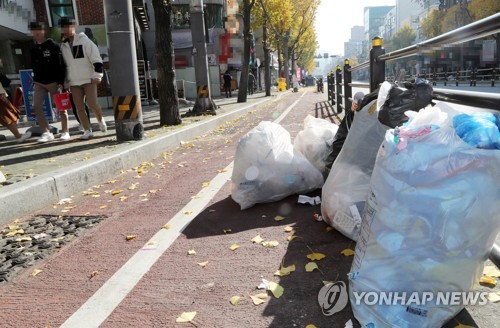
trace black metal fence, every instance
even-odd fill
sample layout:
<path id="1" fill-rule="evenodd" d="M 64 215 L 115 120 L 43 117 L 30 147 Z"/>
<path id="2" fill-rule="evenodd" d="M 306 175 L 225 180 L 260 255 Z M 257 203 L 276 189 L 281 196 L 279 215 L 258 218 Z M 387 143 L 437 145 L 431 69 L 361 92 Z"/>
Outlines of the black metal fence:
<path id="1" fill-rule="evenodd" d="M 490 36 L 500 33 L 500 13 L 491 16 L 449 32 L 423 42 L 393 52 L 385 53 L 381 39 L 377 37 L 372 40 L 372 48 L 370 52 L 370 60 L 350 68 L 349 60 L 345 59 L 343 69 L 337 65 L 335 73 L 331 72 L 329 76 L 332 80 L 328 87 L 335 85 L 335 90 L 328 90 L 329 98 L 335 106 L 338 113 L 350 108 L 352 103 L 352 88 L 365 88 L 373 92 L 386 80 L 392 82 L 403 81 L 418 77 L 423 77 L 433 83 L 433 99 L 464 105 L 496 110 L 500 110 L 500 92 L 480 92 L 468 90 L 460 90 L 435 88 L 440 85 L 470 86 L 487 85 L 493 87 L 500 84 L 499 77 L 500 67 L 497 61 L 494 67 L 481 69 L 475 68 L 444 72 L 430 71 L 423 74 L 393 76 L 386 76 L 386 62 L 402 58 L 418 55 L 425 52 Z M 352 72 L 369 69 L 369 83 L 352 83 Z M 489 258 L 496 266 L 500 268 L 500 249 L 499 245 L 494 245 Z M 496 53 L 498 59 L 500 54 Z"/>

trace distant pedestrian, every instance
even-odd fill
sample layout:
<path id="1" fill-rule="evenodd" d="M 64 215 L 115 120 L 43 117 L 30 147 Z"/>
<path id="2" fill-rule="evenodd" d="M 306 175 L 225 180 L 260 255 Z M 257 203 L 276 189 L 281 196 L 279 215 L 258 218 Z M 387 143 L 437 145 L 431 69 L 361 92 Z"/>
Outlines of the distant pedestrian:
<path id="1" fill-rule="evenodd" d="M 232 96 L 231 91 L 231 87 L 232 77 L 229 72 L 229 70 L 227 70 L 223 76 L 223 85 L 225 92 L 226 98 L 230 97 Z"/>
<path id="2" fill-rule="evenodd" d="M 253 95 L 255 87 L 255 76 L 254 76 L 251 71 L 249 74 L 248 81 L 248 93 L 249 95 Z"/>
<path id="3" fill-rule="evenodd" d="M 72 18 L 62 17 L 59 23 L 63 33 L 64 39 L 61 48 L 63 56 L 67 66 L 67 73 L 66 80 L 70 87 L 74 102 L 77 109 L 78 116 L 85 132 L 79 139 L 86 140 L 93 137 L 90 122 L 85 112 L 85 101 L 91 109 L 99 122 L 100 131 L 106 132 L 107 126 L 103 118 L 102 111 L 97 99 L 97 85 L 100 84 L 103 76 L 103 66 L 101 57 L 97 46 L 83 32 L 76 35 L 76 27 L 75 22 Z"/>
<path id="4" fill-rule="evenodd" d="M 45 27 L 42 22 L 31 22 L 29 26 L 33 39 L 34 43 L 30 51 L 33 74 L 34 85 L 33 106 L 38 124 L 42 132 L 41 137 L 36 141 L 43 142 L 54 140 L 54 135 L 50 132 L 48 123 L 43 110 L 43 105 L 48 93 L 50 93 L 52 97 L 62 90 L 66 72 L 66 67 L 63 60 L 60 48 L 52 39 L 46 37 Z M 69 141 L 70 137 L 68 127 L 68 115 L 66 110 L 59 112 L 61 117 L 62 133 L 60 139 Z"/>
<path id="5" fill-rule="evenodd" d="M 14 135 L 16 139 L 19 143 L 24 141 L 31 136 L 31 133 L 21 134 L 18 129 L 17 124 L 20 114 L 20 110 L 13 105 L 7 97 L 7 92 L 0 82 L 0 124 L 6 127 Z"/>

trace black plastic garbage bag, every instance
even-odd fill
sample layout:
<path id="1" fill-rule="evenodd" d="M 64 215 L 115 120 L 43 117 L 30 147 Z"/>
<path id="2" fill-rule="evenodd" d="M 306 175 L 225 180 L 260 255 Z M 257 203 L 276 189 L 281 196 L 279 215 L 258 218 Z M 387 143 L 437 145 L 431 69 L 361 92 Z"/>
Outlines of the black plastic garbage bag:
<path id="1" fill-rule="evenodd" d="M 432 102 L 433 89 L 430 83 L 426 79 L 417 78 L 417 79 L 410 81 L 404 83 L 404 88 L 393 85 L 389 91 L 387 98 L 380 110 L 378 116 L 380 122 L 388 127 L 393 128 L 399 126 L 408 121 L 408 117 L 404 113 L 407 111 L 418 111 L 424 108 Z"/>
<path id="2" fill-rule="evenodd" d="M 350 109 L 345 111 L 344 119 L 343 117 L 342 121 L 336 134 L 331 148 L 331 152 L 326 160 L 326 168 L 328 173 L 341 150 L 344 143 L 346 139 L 352 123 L 354 118 L 354 112 Z M 377 98 L 379 90 L 378 89 L 365 95 L 361 100 L 358 107 L 358 111 L 360 111 L 369 103 L 373 100 Z"/>

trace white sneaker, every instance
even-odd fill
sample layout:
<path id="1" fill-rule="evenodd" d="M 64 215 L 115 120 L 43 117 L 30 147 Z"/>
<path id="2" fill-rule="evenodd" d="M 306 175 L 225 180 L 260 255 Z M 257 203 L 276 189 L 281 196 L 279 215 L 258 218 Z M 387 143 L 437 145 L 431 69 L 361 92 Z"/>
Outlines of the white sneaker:
<path id="1" fill-rule="evenodd" d="M 79 124 L 78 129 L 79 132 L 83 133 L 85 131 L 82 125 L 83 124 Z"/>
<path id="2" fill-rule="evenodd" d="M 105 132 L 107 131 L 107 127 L 106 123 L 103 118 L 102 118 L 100 122 L 99 123 L 100 130 L 101 132 Z"/>
<path id="3" fill-rule="evenodd" d="M 92 131 L 88 130 L 83 132 L 85 133 L 79 138 L 82 140 L 87 140 L 93 137 L 93 135 Z"/>
<path id="4" fill-rule="evenodd" d="M 22 143 L 31 137 L 32 133 L 29 131 L 25 133 L 20 136 L 22 137 L 16 139 L 17 144 L 18 143 Z"/>
<path id="5" fill-rule="evenodd" d="M 44 132 L 39 139 L 36 140 L 39 142 L 46 142 L 54 140 L 54 135 L 50 132 Z"/>
<path id="6" fill-rule="evenodd" d="M 64 132 L 60 135 L 60 139 L 66 141 L 66 140 L 70 140 L 70 136 L 69 132 Z"/>

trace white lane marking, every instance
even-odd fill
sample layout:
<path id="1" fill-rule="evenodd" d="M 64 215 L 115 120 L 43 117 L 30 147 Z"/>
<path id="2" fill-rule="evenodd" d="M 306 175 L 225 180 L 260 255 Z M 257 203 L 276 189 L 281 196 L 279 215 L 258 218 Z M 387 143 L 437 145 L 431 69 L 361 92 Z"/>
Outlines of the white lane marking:
<path id="1" fill-rule="evenodd" d="M 305 95 L 308 92 L 304 92 L 300 97 L 299 99 L 298 99 L 283 112 L 274 122 L 276 123 L 280 123 L 288 114 L 298 103 Z"/>
<path id="2" fill-rule="evenodd" d="M 155 250 L 140 250 L 136 253 L 98 290 L 74 313 L 61 325 L 61 328 L 84 328 L 99 327 L 125 298 L 128 294 L 136 285 L 197 215 L 201 213 L 206 206 L 231 177 L 233 169 L 233 161 L 227 167 L 218 174 L 210 181 L 209 186 L 204 188 L 182 209 L 169 220 L 170 229 L 160 229 L 145 245 L 155 241 L 159 247 Z M 278 123 L 285 118 L 288 113 L 293 109 L 305 94 L 305 92 L 301 97 L 285 110 L 274 122 Z"/>

